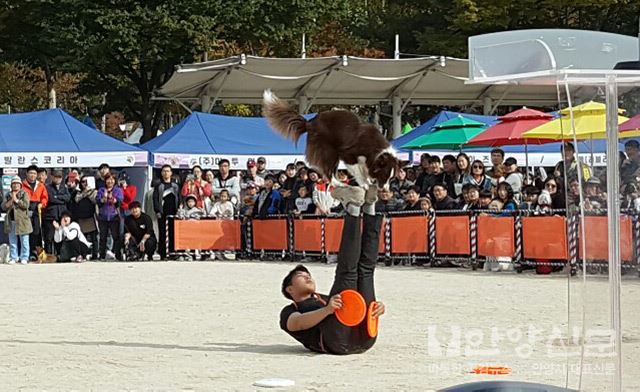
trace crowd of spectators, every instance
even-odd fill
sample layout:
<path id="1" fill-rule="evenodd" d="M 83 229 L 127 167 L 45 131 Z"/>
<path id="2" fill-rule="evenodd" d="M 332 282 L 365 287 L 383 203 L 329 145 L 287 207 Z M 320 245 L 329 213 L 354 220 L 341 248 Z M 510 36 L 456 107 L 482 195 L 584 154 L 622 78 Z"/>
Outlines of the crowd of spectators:
<path id="1" fill-rule="evenodd" d="M 155 179 L 145 213 L 136 198 L 140 199 L 136 186 L 132 184 L 126 170 L 115 172 L 106 164 L 101 165 L 96 173 L 80 173 L 77 169 L 51 171 L 33 166 L 27 169 L 24 178 L 14 177 L 11 181 L 11 189 L 2 199 L 2 209 L 6 214 L 4 227 L 9 237 L 11 263 L 38 259 L 40 253 L 55 254 L 61 261 L 93 259 L 151 259 L 156 250 L 163 260 L 167 257 L 165 243 L 173 249 L 172 238 L 166 231 L 168 217 L 180 219 L 241 219 L 243 226 L 250 218 L 263 218 L 269 215 L 340 214 L 342 206 L 331 197 L 332 182 L 301 162 L 289 163 L 283 171 L 270 171 L 264 157 L 246 161 L 246 170 L 231 172 L 229 160 L 219 159 L 217 170 L 204 170 L 197 165 L 187 172 L 177 172 L 169 164 L 161 168 L 159 178 Z M 595 175 L 587 164 L 578 165 L 574 145 L 565 142 L 562 150 L 565 157 L 551 170 L 526 174 L 514 157 L 506 157 L 502 149 L 492 149 L 490 169 L 480 160 L 471 160 L 467 154 L 445 155 L 442 159 L 435 155 L 423 154 L 417 167 L 407 165 L 398 169 L 386 188 L 379 191 L 376 209 L 379 213 L 450 211 L 476 211 L 507 216 L 518 210 L 539 214 L 564 214 L 567 209 L 582 208 L 589 211 L 598 211 L 606 208 L 606 195 L 602 189 L 606 178 Z M 640 211 L 640 147 L 637 141 L 628 141 L 620 157 L 621 208 Z M 337 179 L 346 184 L 351 180 L 346 171 L 338 170 Z M 158 237 L 154 230 L 153 220 L 157 220 Z"/>

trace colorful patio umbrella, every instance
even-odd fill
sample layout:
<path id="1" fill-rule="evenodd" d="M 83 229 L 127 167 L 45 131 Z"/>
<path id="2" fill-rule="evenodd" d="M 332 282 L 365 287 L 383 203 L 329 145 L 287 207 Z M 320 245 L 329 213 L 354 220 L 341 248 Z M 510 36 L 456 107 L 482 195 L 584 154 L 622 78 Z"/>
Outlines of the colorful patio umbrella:
<path id="1" fill-rule="evenodd" d="M 619 128 L 620 132 L 624 133 L 625 134 L 625 136 L 628 131 L 636 131 L 640 130 L 640 114 L 631 118 L 627 121 L 621 124 L 620 124 Z"/>
<path id="2" fill-rule="evenodd" d="M 573 122 L 575 126 L 576 139 L 581 140 L 606 138 L 606 104 L 591 101 L 584 104 L 573 107 Z M 572 109 L 567 108 L 560 111 L 560 118 L 546 123 L 528 131 L 522 134 L 523 137 L 529 139 L 552 139 L 557 141 L 573 139 L 573 128 L 570 114 Z M 618 123 L 624 123 L 629 118 L 619 115 L 618 118 Z M 625 133 L 624 136 L 638 136 Z M 619 109 L 619 113 L 623 113 L 623 109 Z"/>
<path id="3" fill-rule="evenodd" d="M 403 148 L 410 148 L 415 149 L 420 148 L 443 149 L 458 150 L 471 139 L 485 130 L 486 124 L 481 122 L 469 119 L 463 116 L 459 116 L 450 120 L 441 123 L 435 126 L 433 132 L 422 136 L 404 145 Z"/>
<path id="4" fill-rule="evenodd" d="M 499 123 L 490 127 L 480 134 L 470 140 L 467 145 L 496 147 L 508 145 L 543 144 L 557 141 L 553 139 L 526 139 L 522 137 L 523 133 L 546 123 L 553 119 L 552 115 L 536 110 L 524 107 L 500 117 L 499 118 Z"/>

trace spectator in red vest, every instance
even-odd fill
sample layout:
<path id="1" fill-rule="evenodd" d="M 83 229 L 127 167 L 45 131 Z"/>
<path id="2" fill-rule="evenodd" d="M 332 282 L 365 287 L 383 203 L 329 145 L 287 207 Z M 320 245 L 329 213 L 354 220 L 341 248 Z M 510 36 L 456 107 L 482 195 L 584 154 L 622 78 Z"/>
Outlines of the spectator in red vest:
<path id="1" fill-rule="evenodd" d="M 28 214 L 31 220 L 33 230 L 29 237 L 31 256 L 33 260 L 37 260 L 37 252 L 36 247 L 42 247 L 41 220 L 41 211 L 47 207 L 48 203 L 48 193 L 46 189 L 45 184 L 37 180 L 38 168 L 32 165 L 27 168 L 27 173 L 26 178 L 22 183 L 22 189 L 26 192 L 29 197 L 30 202 Z"/>

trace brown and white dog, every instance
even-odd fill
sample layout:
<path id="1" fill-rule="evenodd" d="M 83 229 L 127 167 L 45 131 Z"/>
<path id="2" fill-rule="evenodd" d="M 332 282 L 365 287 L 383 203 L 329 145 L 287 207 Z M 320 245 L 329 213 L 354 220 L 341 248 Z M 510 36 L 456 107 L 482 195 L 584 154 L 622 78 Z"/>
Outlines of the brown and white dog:
<path id="1" fill-rule="evenodd" d="M 297 142 L 304 133 L 308 133 L 305 155 L 308 163 L 332 180 L 338 168 L 339 162 L 343 161 L 348 171 L 352 174 L 359 185 L 367 189 L 373 180 L 379 188 L 385 187 L 399 165 L 395 152 L 387 140 L 374 125 L 360 122 L 356 115 L 348 111 L 337 110 L 318 113 L 316 117 L 308 121 L 288 104 L 279 98 L 269 90 L 265 90 L 263 98 L 263 114 L 271 127 L 285 137 Z"/>

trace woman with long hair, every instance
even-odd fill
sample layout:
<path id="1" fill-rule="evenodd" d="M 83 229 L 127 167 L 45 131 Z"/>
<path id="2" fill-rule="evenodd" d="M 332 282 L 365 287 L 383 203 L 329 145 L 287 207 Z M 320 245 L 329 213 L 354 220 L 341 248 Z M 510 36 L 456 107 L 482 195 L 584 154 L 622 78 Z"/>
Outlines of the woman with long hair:
<path id="1" fill-rule="evenodd" d="M 454 182 L 455 197 L 459 197 L 462 193 L 462 186 L 465 180 L 471 173 L 471 166 L 470 159 L 468 155 L 464 153 L 459 153 L 456 158 L 456 167 L 457 175 L 455 183 Z"/>
<path id="2" fill-rule="evenodd" d="M 470 184 L 474 185 L 478 187 L 480 191 L 490 191 L 492 186 L 492 182 L 490 177 L 486 175 L 485 168 L 484 164 L 479 160 L 474 160 L 471 166 L 470 174 L 466 176 L 463 180 L 463 184 Z"/>
<path id="3" fill-rule="evenodd" d="M 501 216 L 511 216 L 511 213 L 508 211 L 515 211 L 517 208 L 517 204 L 514 199 L 514 192 L 510 184 L 506 182 L 498 183 L 497 189 L 497 193 L 496 198 L 503 204 Z"/>
<path id="4" fill-rule="evenodd" d="M 552 201 L 552 209 L 566 209 L 566 204 L 564 191 L 560 185 L 562 183 L 554 177 L 550 177 L 545 180 L 544 185 L 544 189 L 548 191 L 551 197 Z"/>

